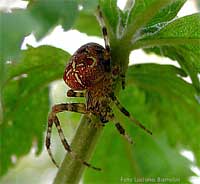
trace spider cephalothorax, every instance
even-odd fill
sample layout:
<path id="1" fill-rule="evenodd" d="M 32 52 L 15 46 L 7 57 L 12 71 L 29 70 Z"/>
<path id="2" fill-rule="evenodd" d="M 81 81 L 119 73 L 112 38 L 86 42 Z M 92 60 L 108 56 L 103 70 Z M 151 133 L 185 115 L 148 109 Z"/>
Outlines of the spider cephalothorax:
<path id="1" fill-rule="evenodd" d="M 99 118 L 103 125 L 109 121 L 114 122 L 116 127 L 120 134 L 126 138 L 131 144 L 132 142 L 131 138 L 126 134 L 125 130 L 116 119 L 111 107 L 111 101 L 118 107 L 120 111 L 136 124 L 150 134 L 153 134 L 149 130 L 144 127 L 141 123 L 131 116 L 129 112 L 123 107 L 114 95 L 113 84 L 114 81 L 113 74 L 116 75 L 116 71 L 120 71 L 111 68 L 111 61 L 112 61 L 108 39 L 107 31 L 99 6 L 98 8 L 98 16 L 100 23 L 102 27 L 102 31 L 105 43 L 105 48 L 98 44 L 94 43 L 89 43 L 84 45 L 77 50 L 72 56 L 69 62 L 66 67 L 63 78 L 65 82 L 71 89 L 67 92 L 67 96 L 72 97 L 86 97 L 86 104 L 82 103 L 68 103 L 58 104 L 53 106 L 48 118 L 48 126 L 46 140 L 46 146 L 49 154 L 52 160 L 57 167 L 58 166 L 52 155 L 50 148 L 50 141 L 52 125 L 55 124 L 62 142 L 66 150 L 73 156 L 71 148 L 65 138 L 58 119 L 56 114 L 63 111 L 70 111 L 77 112 L 88 115 L 88 118 L 92 114 Z M 94 169 L 99 170 L 101 169 L 92 166 L 78 157 L 74 157 L 85 165 Z"/>
<path id="2" fill-rule="evenodd" d="M 105 49 L 100 45 L 95 43 L 88 43 L 79 48 L 74 54 L 71 58 L 68 65 L 67 65 L 63 78 L 67 85 L 74 90 L 82 90 L 87 89 L 94 86 L 105 76 L 105 72 L 107 69 L 107 64 L 110 64 L 109 59 L 111 59 L 107 57 L 107 53 Z"/>

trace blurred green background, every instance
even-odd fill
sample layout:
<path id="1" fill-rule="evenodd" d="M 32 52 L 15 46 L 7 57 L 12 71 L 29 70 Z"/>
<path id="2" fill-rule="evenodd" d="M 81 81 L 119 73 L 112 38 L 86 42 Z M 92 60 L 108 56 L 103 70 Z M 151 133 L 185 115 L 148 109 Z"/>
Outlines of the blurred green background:
<path id="1" fill-rule="evenodd" d="M 91 163 L 104 169 L 102 173 L 87 169 L 81 181 L 83 183 L 188 183 L 200 183 L 200 147 L 199 143 L 200 131 L 199 79 L 200 67 L 199 59 L 200 55 L 200 34 L 199 30 L 200 22 L 198 10 L 199 2 L 194 0 L 176 0 L 168 6 L 160 10 L 147 25 L 143 30 L 144 34 L 141 41 L 155 38 L 150 33 L 156 29 L 156 33 L 167 23 L 177 16 L 180 9 L 190 14 L 197 13 L 176 23 L 156 36 L 163 38 L 178 37 L 180 41 L 189 39 L 193 40 L 186 45 L 177 46 L 171 45 L 146 48 L 142 51 L 135 50 L 131 54 L 130 61 L 133 60 L 127 71 L 126 80 L 127 88 L 119 93 L 119 98 L 122 104 L 138 119 L 154 132 L 152 138 L 139 128 L 135 126 L 114 107 L 117 117 L 134 141 L 135 145 L 130 145 L 119 135 L 112 123 L 107 124 L 97 146 Z M 67 62 L 71 54 L 83 44 L 92 41 L 102 44 L 101 31 L 94 14 L 98 0 L 72 0 L 66 1 L 62 0 L 14 1 L 1 1 L 0 4 L 0 79 L 0 171 L 1 175 L 0 183 L 4 184 L 17 183 L 50 184 L 58 171 L 51 162 L 44 146 L 44 140 L 48 113 L 51 106 L 57 103 L 83 101 L 83 99 L 66 98 L 67 87 L 61 79 Z M 125 26 L 142 16 L 154 10 L 152 3 L 157 4 L 157 0 L 137 1 L 135 9 L 127 3 L 124 10 L 118 8 L 117 5 L 121 7 L 126 4 L 122 1 L 111 0 L 107 1 L 100 1 L 110 34 L 116 25 L 119 18 Z M 70 142 L 75 132 L 80 119 L 79 114 L 69 112 L 58 115 L 67 138 Z M 52 147 L 56 160 L 61 162 L 66 154 L 54 128 L 52 139 Z M 115 16 L 116 10 L 120 16 Z M 186 29 L 181 29 L 183 25 Z"/>

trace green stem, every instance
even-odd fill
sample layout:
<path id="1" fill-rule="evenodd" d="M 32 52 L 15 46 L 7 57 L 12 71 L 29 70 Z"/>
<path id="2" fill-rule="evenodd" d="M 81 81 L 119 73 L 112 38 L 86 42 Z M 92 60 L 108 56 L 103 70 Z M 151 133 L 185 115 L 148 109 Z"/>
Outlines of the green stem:
<path id="1" fill-rule="evenodd" d="M 87 119 L 87 116 L 83 116 L 80 123 L 72 142 L 71 146 L 74 153 L 75 153 L 82 159 L 86 161 L 90 159 L 95 148 L 96 143 L 101 134 L 101 133 L 103 129 L 101 126 L 98 126 L 99 123 L 97 119 L 93 119 L 91 123 L 88 117 Z M 85 166 L 79 161 L 71 158 L 69 154 L 67 154 L 58 172 L 54 181 L 54 184 L 69 184 L 67 183 L 74 184 L 79 183 L 80 180 L 83 172 L 85 168 Z M 99 171 L 95 171 L 93 172 L 97 172 Z M 91 168 L 86 168 L 89 169 Z"/>

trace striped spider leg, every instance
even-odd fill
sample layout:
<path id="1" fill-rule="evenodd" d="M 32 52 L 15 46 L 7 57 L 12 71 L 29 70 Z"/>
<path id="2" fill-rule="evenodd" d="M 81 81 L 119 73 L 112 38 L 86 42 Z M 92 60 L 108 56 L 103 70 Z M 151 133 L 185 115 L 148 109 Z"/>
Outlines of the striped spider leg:
<path id="1" fill-rule="evenodd" d="M 116 128 L 121 135 L 131 144 L 133 144 L 133 140 L 132 139 L 126 132 L 126 131 L 121 124 L 117 121 L 116 120 L 115 116 L 110 108 L 110 114 L 108 114 L 108 120 L 113 122 L 114 123 Z"/>
<path id="2" fill-rule="evenodd" d="M 47 150 L 54 164 L 58 167 L 58 165 L 54 159 L 50 149 L 50 145 L 51 133 L 53 124 L 55 124 L 59 134 L 60 138 L 65 149 L 72 157 L 78 160 L 83 164 L 87 166 L 96 170 L 101 170 L 93 166 L 81 159 L 77 156 L 73 152 L 70 146 L 65 138 L 59 121 L 57 117 L 57 113 L 65 111 L 69 111 L 81 113 L 90 116 L 92 114 L 98 117 L 103 125 L 109 121 L 113 121 L 118 132 L 131 143 L 133 142 L 119 122 L 116 122 L 114 115 L 110 106 L 112 101 L 118 107 L 120 111 L 138 126 L 140 127 L 148 133 L 151 134 L 153 133 L 149 130 L 137 120 L 131 116 L 129 112 L 121 105 L 115 96 L 113 90 L 113 83 L 118 76 L 122 78 L 122 89 L 125 85 L 125 79 L 124 75 L 120 74 L 121 72 L 119 68 L 114 66 L 111 71 L 111 51 L 109 43 L 108 34 L 101 10 L 99 5 L 97 9 L 98 18 L 100 23 L 105 44 L 105 48 L 100 45 L 96 43 L 88 43 L 82 46 L 71 56 L 70 60 L 66 66 L 64 73 L 63 78 L 65 82 L 71 89 L 67 93 L 67 97 L 85 97 L 86 101 L 86 104 L 82 103 L 68 103 L 58 104 L 52 107 L 52 109 L 48 117 L 48 126 L 46 140 L 46 144 Z"/>
<path id="3" fill-rule="evenodd" d="M 133 122 L 138 126 L 142 128 L 144 130 L 151 135 L 152 135 L 152 132 L 149 130 L 142 124 L 136 119 L 132 116 L 130 114 L 120 103 L 117 99 L 113 92 L 110 96 L 110 97 L 112 100 L 123 114 L 126 116 Z M 109 57 L 111 57 L 111 56 L 110 51 L 110 47 L 109 42 L 108 35 L 105 23 L 102 12 L 100 8 L 100 6 L 98 6 L 97 17 L 99 20 L 101 26 L 104 39 L 105 45 L 105 47 L 107 51 Z M 116 76 L 120 75 L 122 82 L 122 89 L 125 89 L 125 76 L 122 72 L 118 66 L 114 66 L 116 67 L 113 67 L 111 72 L 113 81 L 114 83 L 116 79 Z M 123 127 L 119 124 L 117 124 L 118 130 L 122 131 L 120 132 L 126 132 L 121 130 L 123 130 Z M 110 58 L 109 63 L 111 60 L 111 58 Z"/>
<path id="4" fill-rule="evenodd" d="M 110 60 L 111 56 L 110 49 L 111 51 L 110 47 L 108 35 L 108 33 L 105 22 L 103 16 L 103 14 L 100 8 L 100 6 L 98 6 L 97 11 L 97 17 L 99 21 L 101 27 L 104 40 L 105 45 L 105 49 L 106 49 L 109 62 L 109 66 L 110 64 Z M 107 71 L 111 71 L 113 79 L 113 81 L 115 81 L 117 76 L 118 76 L 122 79 L 121 80 L 122 89 L 125 89 L 125 76 L 122 72 L 118 66 L 114 66 L 116 67 L 113 67 L 112 72 L 110 68 L 110 70 Z M 111 66 L 109 67 L 111 68 Z"/>
<path id="5" fill-rule="evenodd" d="M 111 93 L 110 96 L 110 97 L 115 104 L 122 113 L 127 117 L 134 123 L 145 131 L 149 134 L 152 135 L 152 132 L 148 129 L 141 123 L 128 112 L 120 103 L 114 94 L 115 93 Z"/>
<path id="6" fill-rule="evenodd" d="M 59 120 L 57 116 L 57 113 L 65 111 L 77 112 L 83 114 L 87 114 L 86 107 L 84 103 L 61 103 L 63 104 L 58 104 L 53 106 L 51 111 L 48 117 L 48 126 L 46 138 L 46 147 L 49 155 L 53 163 L 59 168 L 59 166 L 55 160 L 53 156 L 50 147 L 51 141 L 51 137 L 52 127 L 54 123 L 56 127 L 60 138 L 63 145 L 65 149 L 73 158 L 78 160 L 83 164 L 88 167 L 92 168 L 96 170 L 100 170 L 102 169 L 93 166 L 85 161 L 81 159 L 76 155 L 72 152 L 72 150 L 70 146 L 65 138 L 63 131 L 60 124 Z M 77 97 L 84 96 L 84 93 L 82 92 L 76 92 L 72 90 L 69 90 L 67 93 L 68 96 L 73 97 Z"/>

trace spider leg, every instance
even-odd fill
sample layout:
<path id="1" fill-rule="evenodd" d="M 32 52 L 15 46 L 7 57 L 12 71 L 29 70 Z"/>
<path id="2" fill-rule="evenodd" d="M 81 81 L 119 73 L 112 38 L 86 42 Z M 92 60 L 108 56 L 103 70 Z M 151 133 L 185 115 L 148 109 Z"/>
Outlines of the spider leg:
<path id="1" fill-rule="evenodd" d="M 70 97 L 85 97 L 85 93 L 83 92 L 75 91 L 71 89 L 67 91 L 67 96 Z"/>
<path id="2" fill-rule="evenodd" d="M 46 148 L 51 159 L 54 164 L 58 169 L 59 167 L 59 166 L 55 160 L 52 153 L 50 148 L 51 140 L 51 135 L 53 123 L 53 120 L 51 119 L 48 120 L 48 125 L 46 139 Z"/>
<path id="3" fill-rule="evenodd" d="M 107 58 L 106 61 L 109 62 L 109 66 L 110 64 L 110 54 L 111 56 L 110 51 L 111 50 L 110 47 L 108 35 L 108 32 L 106 26 L 103 16 L 103 14 L 100 8 L 100 6 L 98 6 L 97 9 L 97 17 L 99 21 L 101 27 L 104 40 L 105 44 L 106 52 L 107 50 L 105 58 Z M 125 76 L 124 74 L 120 74 L 120 75 L 122 82 L 122 89 L 125 89 Z M 108 71 L 110 72 L 111 68 L 111 66 Z"/>
<path id="4" fill-rule="evenodd" d="M 123 74 L 120 75 L 122 81 L 121 82 L 122 88 L 124 91 L 125 87 L 125 83 L 126 85 L 125 80 L 125 75 Z"/>
<path id="5" fill-rule="evenodd" d="M 122 71 L 121 71 L 119 66 L 114 66 L 112 69 L 112 79 L 114 83 L 117 81 L 120 76 L 121 81 L 122 89 L 125 89 L 125 76 Z"/>
<path id="6" fill-rule="evenodd" d="M 68 151 L 72 157 L 80 161 L 80 162 L 88 167 L 92 168 L 96 170 L 102 170 L 99 168 L 97 168 L 93 166 L 85 161 L 81 159 L 73 153 L 70 146 L 65 138 L 64 134 L 60 125 L 59 119 L 57 118 L 56 114 L 60 112 L 67 111 L 77 112 L 85 114 L 87 113 L 86 109 L 85 104 L 81 103 L 69 103 L 71 104 L 66 103 L 64 104 L 58 104 L 52 107 L 52 110 L 48 118 L 48 126 L 46 138 L 46 147 L 49 155 L 52 161 L 56 166 L 57 167 L 59 167 L 57 163 L 53 157 L 50 147 L 51 134 L 53 123 L 55 124 L 59 134 L 59 136 L 64 147 L 66 151 Z"/>
<path id="7" fill-rule="evenodd" d="M 103 18 L 103 14 L 100 8 L 100 6 L 98 6 L 97 9 L 97 17 L 100 23 L 101 27 L 104 40 L 105 44 L 105 49 L 106 47 L 107 54 L 106 54 L 108 59 L 110 60 L 110 46 L 108 36 L 108 32 L 106 27 L 105 22 Z M 125 89 L 125 76 L 124 74 L 120 74 L 120 75 L 122 82 L 122 89 Z"/>
<path id="8" fill-rule="evenodd" d="M 111 71 L 111 63 L 110 63 L 111 61 L 110 46 L 109 42 L 108 33 L 103 17 L 103 14 L 100 8 L 100 6 L 98 6 L 97 9 L 97 18 L 99 21 L 101 27 L 104 40 L 105 46 L 105 52 L 103 57 L 102 64 L 104 65 L 105 69 L 105 71 L 110 73 Z"/>
<path id="9" fill-rule="evenodd" d="M 116 123 L 115 124 L 115 125 L 120 134 L 131 144 L 133 144 L 133 140 L 131 138 L 126 132 L 125 130 L 119 122 L 118 122 Z"/>
<path id="10" fill-rule="evenodd" d="M 109 121 L 110 121 L 114 122 L 115 126 L 120 134 L 131 144 L 133 144 L 133 142 L 131 138 L 126 132 L 125 130 L 119 122 L 116 122 L 115 117 L 111 109 L 112 108 L 109 108 L 110 110 L 108 114 L 107 113 L 106 117 L 100 117 L 100 119 L 103 125 Z"/>
<path id="11" fill-rule="evenodd" d="M 116 97 L 112 92 L 110 95 L 110 96 L 112 100 L 123 114 L 128 117 L 128 118 L 138 126 L 151 135 L 152 135 L 152 132 L 148 129 L 136 119 L 132 116 L 130 114 L 120 103 Z"/>
<path id="12" fill-rule="evenodd" d="M 106 50 L 110 56 L 110 47 L 109 43 L 108 34 L 104 19 L 103 20 L 103 15 L 101 10 L 99 5 L 97 8 L 97 17 L 100 23 L 102 29 L 102 33 L 104 38 L 105 46 Z"/>

